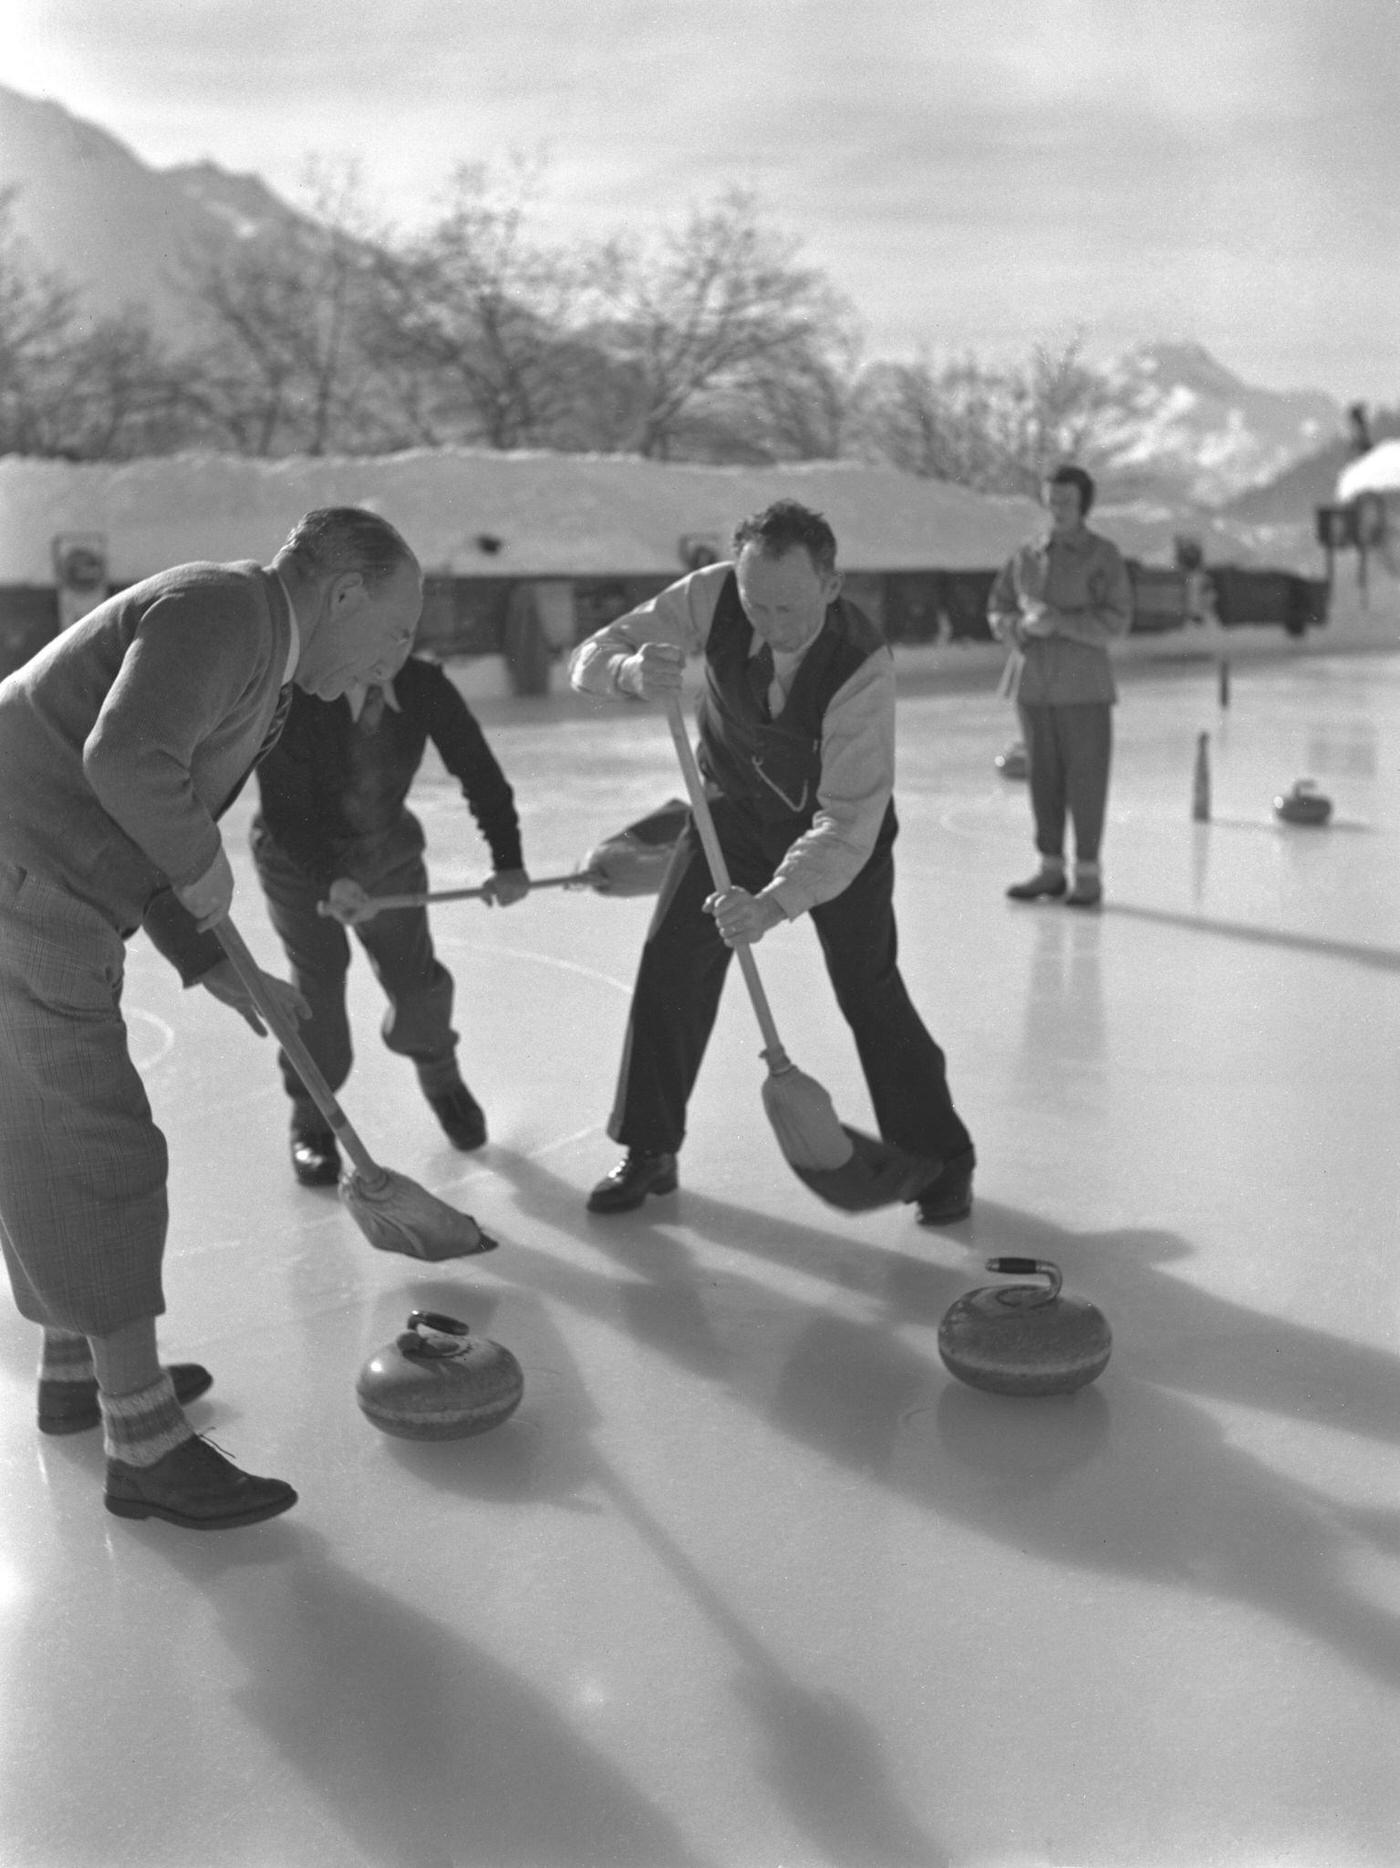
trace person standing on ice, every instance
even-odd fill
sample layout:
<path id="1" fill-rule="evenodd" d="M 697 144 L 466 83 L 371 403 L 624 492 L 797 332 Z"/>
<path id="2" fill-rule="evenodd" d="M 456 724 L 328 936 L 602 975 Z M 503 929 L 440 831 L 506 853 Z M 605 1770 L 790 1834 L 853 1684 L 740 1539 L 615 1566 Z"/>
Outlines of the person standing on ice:
<path id="1" fill-rule="evenodd" d="M 1085 525 L 1096 491 L 1090 474 L 1068 464 L 1052 472 L 1042 491 L 1050 516 L 1050 529 L 1018 549 L 996 578 L 987 603 L 992 634 L 1012 647 L 1007 688 L 1016 704 L 1028 761 L 1028 778 L 1039 864 L 1037 874 L 1006 889 L 1012 900 L 1062 899 L 1074 908 L 1098 908 L 1102 899 L 1101 845 L 1108 791 L 1115 689 L 1108 643 L 1128 632 L 1132 617 L 1132 591 L 1127 569 L 1115 545 Z M 1076 838 L 1073 888 L 1067 881 L 1064 847 L 1067 816 Z"/>
<path id="2" fill-rule="evenodd" d="M 228 914 L 235 883 L 217 824 L 281 729 L 294 687 L 330 700 L 358 683 L 392 678 L 408 653 L 421 611 L 421 571 L 403 537 L 378 515 L 348 507 L 306 513 L 270 565 L 191 563 L 153 575 L 106 600 L 0 683 L 0 1245 L 19 1312 L 43 1328 L 37 1425 L 49 1434 L 104 1426 L 107 1510 L 199 1529 L 223 1529 L 269 1519 L 297 1502 L 290 1484 L 244 1473 L 191 1428 L 182 1408 L 213 1380 L 197 1363 L 162 1369 L 156 1345 L 167 1222 L 167 1150 L 130 1051 L 121 1006 L 125 942 L 141 927 L 189 985 L 200 984 L 264 1035 L 256 1008 L 212 930 Z M 292 985 L 262 974 L 265 998 L 289 1018 L 308 1010 Z"/>
<path id="3" fill-rule="evenodd" d="M 732 950 L 805 913 L 811 916 L 840 1008 L 851 1026 L 882 1140 L 942 1165 L 917 1197 L 919 1221 L 932 1227 L 965 1218 L 971 1208 L 975 1148 L 949 1093 L 945 1057 L 915 1011 L 899 971 L 893 897 L 895 687 L 892 657 L 877 627 L 842 595 L 835 536 L 822 515 L 784 499 L 743 521 L 734 532 L 732 559 L 700 568 L 589 637 L 574 651 L 569 674 L 577 691 L 628 701 L 667 700 L 679 694 L 687 656 L 704 656 L 699 756 L 732 886 L 716 894 L 695 824 L 689 820 L 667 871 L 641 957 L 608 1132 L 628 1153 L 589 1195 L 591 1212 L 618 1214 L 675 1189 L 688 1100 L 711 1032 Z"/>
<path id="4" fill-rule="evenodd" d="M 257 767 L 261 806 L 252 829 L 253 854 L 273 923 L 288 956 L 293 982 L 312 1010 L 301 1035 L 332 1091 L 344 1084 L 353 1060 L 345 991 L 351 949 L 344 928 L 353 925 L 390 1003 L 382 1028 L 386 1046 L 413 1061 L 423 1094 L 453 1146 L 469 1152 L 487 1140 L 486 1116 L 459 1074 L 451 1019 L 455 982 L 435 955 L 425 907 L 375 911 L 370 895 L 427 893 L 423 829 L 405 802 L 430 740 L 460 787 L 492 852 L 493 871 L 485 886 L 487 903 L 510 906 L 530 892 L 513 793 L 475 717 L 442 668 L 413 656 L 390 682 L 326 700 L 298 692 L 279 743 Z M 284 1052 L 278 1060 L 291 1106 L 292 1169 L 303 1186 L 335 1185 L 341 1166 L 334 1136 Z"/>

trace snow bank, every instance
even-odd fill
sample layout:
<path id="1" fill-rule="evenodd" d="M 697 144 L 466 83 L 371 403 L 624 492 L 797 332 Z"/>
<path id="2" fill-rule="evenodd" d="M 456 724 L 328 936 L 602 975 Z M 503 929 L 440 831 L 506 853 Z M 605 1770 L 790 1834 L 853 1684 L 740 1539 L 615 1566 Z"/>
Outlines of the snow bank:
<path id="1" fill-rule="evenodd" d="M 1400 440 L 1391 439 L 1382 442 L 1349 464 L 1339 476 L 1336 492 L 1337 501 L 1344 504 L 1365 491 L 1388 492 L 1400 491 Z"/>
<path id="2" fill-rule="evenodd" d="M 1025 499 L 991 498 L 885 469 L 842 463 L 816 463 L 768 469 L 658 464 L 633 458 L 443 449 L 371 458 L 306 458 L 266 461 L 223 455 L 184 455 L 113 464 L 76 464 L 11 457 L 0 459 L 0 583 L 51 583 L 51 539 L 61 532 L 105 533 L 112 581 L 125 582 L 188 559 L 270 558 L 301 513 L 318 505 L 353 504 L 375 508 L 403 531 L 429 573 L 532 577 L 679 574 L 683 536 L 711 534 L 722 552 L 736 521 L 778 497 L 793 497 L 824 512 L 839 537 L 842 567 L 852 571 L 974 569 L 998 566 L 1038 520 L 1036 505 Z"/>

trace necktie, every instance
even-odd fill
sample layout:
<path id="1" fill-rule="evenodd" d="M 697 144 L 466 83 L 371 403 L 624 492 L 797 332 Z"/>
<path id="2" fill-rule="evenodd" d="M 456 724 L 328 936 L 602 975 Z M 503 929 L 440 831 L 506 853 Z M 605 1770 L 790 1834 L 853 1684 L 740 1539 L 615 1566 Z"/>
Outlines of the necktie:
<path id="1" fill-rule="evenodd" d="M 256 756 L 255 763 L 260 762 L 275 745 L 284 728 L 291 703 L 294 683 L 288 682 L 280 688 L 276 709 Z"/>
<path id="2" fill-rule="evenodd" d="M 372 734 L 378 726 L 383 714 L 385 703 L 384 689 L 378 685 L 373 685 L 367 689 L 357 724 L 363 733 Z"/>
<path id="3" fill-rule="evenodd" d="M 749 659 L 747 666 L 747 676 L 750 690 L 764 719 L 770 718 L 770 691 L 774 676 L 774 663 L 772 649 L 764 642 Z"/>

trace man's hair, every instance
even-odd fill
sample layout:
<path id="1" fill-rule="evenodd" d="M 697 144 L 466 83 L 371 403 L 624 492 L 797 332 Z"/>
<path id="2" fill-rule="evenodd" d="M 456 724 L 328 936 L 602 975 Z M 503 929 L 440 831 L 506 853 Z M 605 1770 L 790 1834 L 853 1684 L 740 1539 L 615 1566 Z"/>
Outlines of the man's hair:
<path id="1" fill-rule="evenodd" d="M 835 569 L 837 543 L 834 533 L 823 516 L 791 499 L 782 499 L 741 521 L 735 529 L 732 543 L 735 556 L 748 544 L 754 544 L 766 557 L 781 557 L 797 546 L 805 549 L 817 573 L 830 575 Z"/>
<path id="2" fill-rule="evenodd" d="M 1048 485 L 1071 485 L 1078 491 L 1080 503 L 1080 518 L 1087 517 L 1093 505 L 1096 492 L 1095 482 L 1088 472 L 1078 466 L 1065 464 L 1057 467 L 1048 477 Z"/>
<path id="3" fill-rule="evenodd" d="M 315 579 L 350 572 L 359 573 L 371 587 L 391 577 L 404 562 L 414 562 L 414 554 L 399 532 L 387 521 L 369 510 L 351 507 L 333 507 L 308 511 L 290 532 L 281 553 L 291 557 L 303 573 Z"/>

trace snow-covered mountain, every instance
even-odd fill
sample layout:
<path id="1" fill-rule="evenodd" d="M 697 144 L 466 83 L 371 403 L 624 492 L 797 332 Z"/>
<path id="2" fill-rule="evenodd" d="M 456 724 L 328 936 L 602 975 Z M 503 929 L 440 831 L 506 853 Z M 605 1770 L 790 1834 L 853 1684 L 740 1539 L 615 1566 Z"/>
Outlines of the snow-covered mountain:
<path id="1" fill-rule="evenodd" d="M 1112 400 L 1099 437 L 1119 493 L 1179 494 L 1207 506 L 1224 503 L 1248 487 L 1270 482 L 1296 462 L 1334 443 L 1345 428 L 1344 410 L 1332 397 L 1317 391 L 1279 392 L 1250 386 L 1193 341 L 1144 343 L 1100 367 Z"/>
<path id="2" fill-rule="evenodd" d="M 306 220 L 255 175 L 236 175 L 205 161 L 158 171 L 145 164 L 118 139 L 52 101 L 37 100 L 0 86 L 0 191 L 13 190 L 13 221 L 35 266 L 62 275 L 79 290 L 83 307 L 95 316 L 116 314 L 129 305 L 147 309 L 161 337 L 178 347 L 194 337 L 197 313 L 180 280 L 189 255 L 224 251 L 266 231 L 284 231 Z M 1281 393 L 1250 386 L 1193 342 L 1147 342 L 1099 367 L 1112 398 L 1102 429 L 1106 497 L 1213 506 L 1276 477 L 1293 464 L 1327 446 L 1344 430 L 1344 412 L 1330 397 L 1312 391 Z"/>
<path id="3" fill-rule="evenodd" d="M 300 218 L 255 176 L 232 176 L 207 163 L 159 171 L 146 165 L 118 139 L 49 100 L 35 100 L 0 85 L 0 191 L 12 191 L 12 225 L 25 244 L 25 258 L 38 270 L 59 274 L 80 293 L 80 309 L 96 318 L 117 315 L 130 306 L 147 311 L 161 336 L 178 347 L 193 335 L 195 313 L 180 281 L 188 257 L 222 250 L 254 233 Z"/>

